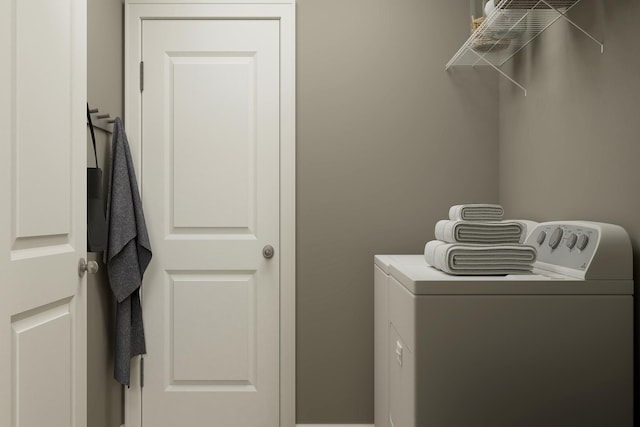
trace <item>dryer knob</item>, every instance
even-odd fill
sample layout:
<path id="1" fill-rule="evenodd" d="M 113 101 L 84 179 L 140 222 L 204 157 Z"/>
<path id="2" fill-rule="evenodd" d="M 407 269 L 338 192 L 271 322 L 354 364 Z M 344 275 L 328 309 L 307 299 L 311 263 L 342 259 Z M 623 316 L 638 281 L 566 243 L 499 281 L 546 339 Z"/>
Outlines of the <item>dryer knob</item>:
<path id="1" fill-rule="evenodd" d="M 588 244 L 589 240 L 588 236 L 583 234 L 578 238 L 577 244 L 577 248 L 580 250 L 584 250 Z"/>
<path id="2" fill-rule="evenodd" d="M 558 227 L 557 227 L 554 231 L 549 241 L 549 245 L 552 249 L 556 249 L 559 245 L 562 239 L 563 233 L 563 232 L 562 228 Z"/>
<path id="3" fill-rule="evenodd" d="M 576 234 L 575 233 L 571 233 L 568 238 L 566 244 L 566 246 L 570 249 L 572 249 L 576 244 L 578 238 Z"/>
<path id="4" fill-rule="evenodd" d="M 537 237 L 537 243 L 540 245 L 542 245 L 544 242 L 546 238 L 546 232 L 541 230 Z"/>

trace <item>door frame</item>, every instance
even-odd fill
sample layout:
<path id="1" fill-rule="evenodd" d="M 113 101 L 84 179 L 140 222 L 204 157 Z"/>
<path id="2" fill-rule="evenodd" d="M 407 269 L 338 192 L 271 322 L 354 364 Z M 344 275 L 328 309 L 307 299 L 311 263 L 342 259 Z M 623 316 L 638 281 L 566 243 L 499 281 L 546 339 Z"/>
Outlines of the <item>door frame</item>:
<path id="1" fill-rule="evenodd" d="M 280 427 L 295 427 L 295 205 L 295 5 L 295 0 L 126 0 L 125 5 L 124 86 L 125 94 L 124 117 L 135 167 L 141 172 L 142 112 L 140 82 L 140 68 L 142 41 L 142 21 L 149 19 L 218 19 L 227 18 L 260 19 L 271 19 L 280 21 L 280 268 Z M 140 372 L 140 356 L 132 359 L 130 388 L 125 388 L 125 427 L 142 427 Z"/>

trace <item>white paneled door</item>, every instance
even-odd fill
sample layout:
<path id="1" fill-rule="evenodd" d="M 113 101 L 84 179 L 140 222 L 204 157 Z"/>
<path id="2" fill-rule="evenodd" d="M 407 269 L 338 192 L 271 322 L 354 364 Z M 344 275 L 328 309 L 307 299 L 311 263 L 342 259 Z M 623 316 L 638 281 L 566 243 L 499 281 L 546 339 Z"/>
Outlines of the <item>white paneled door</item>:
<path id="1" fill-rule="evenodd" d="M 84 0 L 0 0 L 0 426 L 25 427 L 86 427 L 86 279 L 78 274 L 79 259 L 86 256 L 86 127 L 85 123 L 86 79 L 86 5 Z"/>
<path id="2" fill-rule="evenodd" d="M 143 287 L 143 306 L 147 345 L 142 393 L 142 424 L 149 427 L 200 426 L 246 427 L 279 425 L 279 400 L 280 192 L 280 102 L 279 21 L 266 19 L 151 19 L 142 22 L 142 59 L 144 63 L 144 87 L 142 93 L 141 182 L 143 203 L 154 253 Z"/>

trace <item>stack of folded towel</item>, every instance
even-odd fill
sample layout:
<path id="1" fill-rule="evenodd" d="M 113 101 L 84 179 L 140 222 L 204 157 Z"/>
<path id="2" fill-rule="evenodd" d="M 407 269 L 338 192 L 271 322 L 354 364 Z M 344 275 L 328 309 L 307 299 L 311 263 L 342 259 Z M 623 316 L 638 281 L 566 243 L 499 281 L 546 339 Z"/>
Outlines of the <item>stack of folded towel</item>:
<path id="1" fill-rule="evenodd" d="M 503 206 L 492 204 L 466 204 L 464 205 L 455 205 L 450 208 L 449 213 L 450 220 L 484 221 L 497 221 L 502 219 L 504 212 Z"/>
<path id="2" fill-rule="evenodd" d="M 441 220 L 436 223 L 435 232 L 435 236 L 438 240 L 450 243 L 475 243 L 480 244 L 521 243 L 526 235 L 526 226 L 520 222 L 514 221 L 502 221 L 488 222 L 457 220 Z"/>
<path id="3" fill-rule="evenodd" d="M 462 275 L 496 275 L 529 272 L 536 259 L 536 251 L 533 247 L 521 244 L 526 238 L 528 226 L 535 224 L 529 221 L 502 221 L 503 209 L 500 205 L 484 204 L 453 205 L 449 213 L 450 219 L 438 221 L 435 228 L 436 240 L 428 242 L 425 247 L 425 258 L 430 265 L 449 274 Z"/>

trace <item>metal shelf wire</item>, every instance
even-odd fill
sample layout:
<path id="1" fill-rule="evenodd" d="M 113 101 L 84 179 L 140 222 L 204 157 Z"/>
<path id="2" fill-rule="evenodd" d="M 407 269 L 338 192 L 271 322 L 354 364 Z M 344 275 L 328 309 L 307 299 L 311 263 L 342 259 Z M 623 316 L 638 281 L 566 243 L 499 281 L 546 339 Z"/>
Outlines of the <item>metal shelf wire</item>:
<path id="1" fill-rule="evenodd" d="M 564 19 L 600 46 L 602 53 L 604 48 L 603 43 L 598 40 L 571 20 L 566 14 L 582 0 L 500 0 L 495 9 L 488 15 L 480 26 L 469 38 L 447 64 L 446 69 L 456 66 L 467 66 L 486 65 L 490 66 L 523 90 L 526 96 L 526 89 L 503 71 L 500 68 L 556 21 L 560 19 Z"/>

